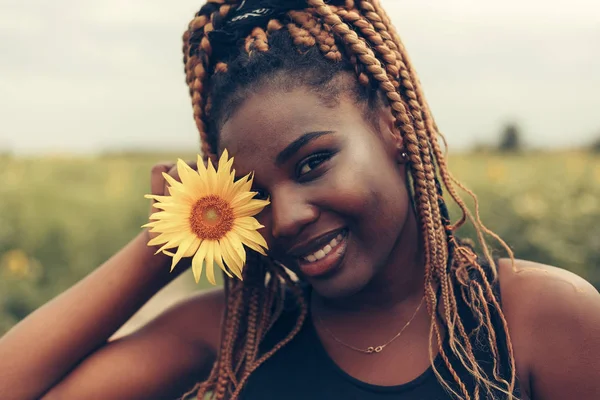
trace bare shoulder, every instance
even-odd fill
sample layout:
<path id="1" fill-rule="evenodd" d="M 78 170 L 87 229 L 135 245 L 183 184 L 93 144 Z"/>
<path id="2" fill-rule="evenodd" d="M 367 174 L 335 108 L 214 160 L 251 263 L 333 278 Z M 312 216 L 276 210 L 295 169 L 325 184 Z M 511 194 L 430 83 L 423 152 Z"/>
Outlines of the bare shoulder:
<path id="1" fill-rule="evenodd" d="M 164 329 L 169 331 L 176 332 L 191 342 L 201 342 L 213 350 L 217 350 L 220 342 L 221 328 L 221 321 L 225 305 L 225 296 L 223 288 L 217 288 L 200 292 L 172 306 L 150 323 L 148 327 L 151 329 Z"/>
<path id="2" fill-rule="evenodd" d="M 517 368 L 521 381 L 526 377 L 526 384 L 530 383 L 532 392 L 537 393 L 533 398 L 553 399 L 559 393 L 566 394 L 565 389 L 574 390 L 569 396 L 579 391 L 581 399 L 587 399 L 587 393 L 600 389 L 591 375 L 585 385 L 587 375 L 600 369 L 600 294 L 590 283 L 575 274 L 563 269 L 524 260 L 515 260 L 514 268 L 509 259 L 502 259 L 498 265 L 503 308 L 508 323 L 517 363 Z M 573 387 L 579 385 L 578 390 Z"/>
<path id="3" fill-rule="evenodd" d="M 584 317 L 592 314 L 593 307 L 600 307 L 600 294 L 590 283 L 577 275 L 564 269 L 525 260 L 515 260 L 514 269 L 509 259 L 501 259 L 498 265 L 503 306 L 521 317 L 527 317 L 530 322 L 542 322 L 546 319 Z"/>

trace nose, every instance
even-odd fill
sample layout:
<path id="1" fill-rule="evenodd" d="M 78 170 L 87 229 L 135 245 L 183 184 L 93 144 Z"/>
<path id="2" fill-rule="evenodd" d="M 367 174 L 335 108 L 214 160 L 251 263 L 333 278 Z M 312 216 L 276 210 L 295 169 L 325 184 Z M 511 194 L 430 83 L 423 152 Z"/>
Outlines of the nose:
<path id="1" fill-rule="evenodd" d="M 296 190 L 288 186 L 279 190 L 275 193 L 271 193 L 272 227 L 272 234 L 274 238 L 293 237 L 299 233 L 304 227 L 318 219 L 319 215 L 318 208 L 312 204 Z"/>

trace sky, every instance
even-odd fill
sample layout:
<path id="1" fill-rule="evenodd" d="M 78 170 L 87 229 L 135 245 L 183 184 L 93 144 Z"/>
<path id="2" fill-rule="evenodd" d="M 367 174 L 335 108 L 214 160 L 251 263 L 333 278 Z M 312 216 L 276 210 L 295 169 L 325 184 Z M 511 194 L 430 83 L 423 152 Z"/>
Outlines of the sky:
<path id="1" fill-rule="evenodd" d="M 0 0 L 0 152 L 33 153 L 90 153 L 114 150 L 155 150 L 196 151 L 199 147 L 183 72 L 180 35 L 203 2 L 194 0 L 113 0 L 91 1 L 69 0 Z M 477 143 L 495 143 L 503 124 L 514 121 L 521 126 L 526 144 L 538 148 L 560 148 L 584 145 L 600 136 L 600 2 L 596 0 L 507 0 L 500 2 L 486 2 L 478 0 L 381 0 L 400 33 L 418 72 L 431 108 L 440 128 L 447 138 L 451 149 L 465 149 Z"/>

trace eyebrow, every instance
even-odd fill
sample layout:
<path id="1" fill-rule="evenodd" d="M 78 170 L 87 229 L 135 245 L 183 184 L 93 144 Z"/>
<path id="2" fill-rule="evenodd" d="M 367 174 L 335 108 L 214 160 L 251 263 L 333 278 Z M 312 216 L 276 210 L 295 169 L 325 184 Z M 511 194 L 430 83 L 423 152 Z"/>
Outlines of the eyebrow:
<path id="1" fill-rule="evenodd" d="M 334 131 L 317 131 L 315 132 L 309 132 L 302 135 L 295 140 L 279 153 L 276 158 L 276 164 L 281 165 L 285 163 L 297 152 L 304 146 L 313 140 L 325 135 L 334 133 Z"/>

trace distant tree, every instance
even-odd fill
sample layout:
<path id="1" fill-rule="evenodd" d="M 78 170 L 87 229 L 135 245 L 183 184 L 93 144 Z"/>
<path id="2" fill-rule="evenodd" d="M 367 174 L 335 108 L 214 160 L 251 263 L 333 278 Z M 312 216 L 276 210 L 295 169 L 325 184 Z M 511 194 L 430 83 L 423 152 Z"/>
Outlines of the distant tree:
<path id="1" fill-rule="evenodd" d="M 515 152 L 521 150 L 523 145 L 522 142 L 522 134 L 520 129 L 518 125 L 514 123 L 507 123 L 503 128 L 502 133 L 501 131 L 500 141 L 498 146 L 498 150 L 504 152 Z"/>
<path id="2" fill-rule="evenodd" d="M 589 148 L 592 152 L 596 153 L 600 153 L 600 136 L 594 140 L 590 145 Z"/>

